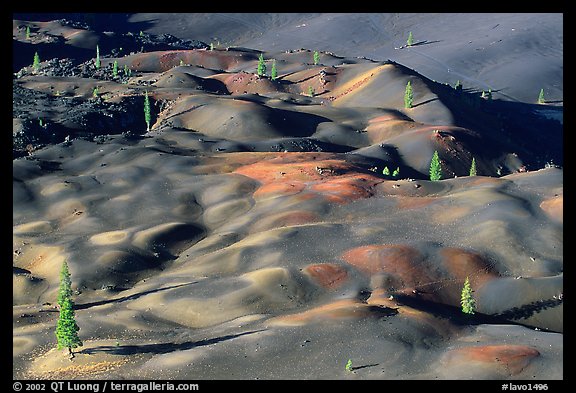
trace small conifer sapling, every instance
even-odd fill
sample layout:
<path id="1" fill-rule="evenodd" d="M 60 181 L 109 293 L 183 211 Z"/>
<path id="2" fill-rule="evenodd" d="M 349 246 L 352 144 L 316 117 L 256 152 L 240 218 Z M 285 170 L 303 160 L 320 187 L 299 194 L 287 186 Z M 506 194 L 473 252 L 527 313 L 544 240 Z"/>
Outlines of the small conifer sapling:
<path id="1" fill-rule="evenodd" d="M 150 109 L 150 104 L 148 96 L 147 91 L 145 92 L 144 105 L 144 109 L 145 121 L 147 125 L 147 131 L 150 131 L 151 114 Z"/>
<path id="2" fill-rule="evenodd" d="M 35 52 L 33 60 L 33 70 L 36 72 L 38 72 L 40 67 L 40 58 L 38 52 Z"/>
<path id="3" fill-rule="evenodd" d="M 405 108 L 408 109 L 412 108 L 413 104 L 413 90 L 411 85 L 411 81 L 408 81 L 405 90 L 405 94 L 404 98 Z"/>
<path id="4" fill-rule="evenodd" d="M 276 63 L 275 59 L 272 64 L 271 73 L 271 80 L 274 81 L 276 80 L 278 76 L 276 64 Z"/>
<path id="5" fill-rule="evenodd" d="M 95 65 L 96 69 L 99 69 L 101 65 L 100 56 L 99 47 L 97 44 L 96 49 L 96 56 Z"/>
<path id="6" fill-rule="evenodd" d="M 411 47 L 414 43 L 413 35 L 411 31 L 410 30 L 407 41 L 407 46 Z"/>
<path id="7" fill-rule="evenodd" d="M 313 56 L 314 65 L 318 65 L 320 60 L 320 55 L 318 51 L 314 51 Z"/>
<path id="8" fill-rule="evenodd" d="M 545 102 L 544 94 L 544 90 L 542 89 L 541 89 L 539 94 L 538 101 L 539 104 L 544 104 Z"/>
<path id="9" fill-rule="evenodd" d="M 475 158 L 473 157 L 471 164 L 469 175 L 470 176 L 476 176 L 477 174 Z"/>
<path id="10" fill-rule="evenodd" d="M 345 369 L 348 372 L 352 372 L 353 369 L 352 364 L 352 360 L 350 359 L 349 358 L 346 364 Z"/>
<path id="11" fill-rule="evenodd" d="M 468 277 L 466 277 L 463 288 L 461 294 L 461 302 L 462 312 L 466 314 L 474 314 L 476 307 L 475 298 L 474 300 L 473 294 Z"/>
<path id="12" fill-rule="evenodd" d="M 266 67 L 265 63 L 262 52 L 259 57 L 259 59 L 257 69 L 257 75 L 262 77 L 263 76 L 266 74 Z"/>
<path id="13" fill-rule="evenodd" d="M 308 95 L 311 97 L 313 97 L 315 93 L 314 88 L 311 86 L 309 86 L 308 89 Z"/>
<path id="14" fill-rule="evenodd" d="M 457 80 L 456 84 L 455 84 L 454 88 L 457 92 L 461 92 L 463 88 L 462 84 L 460 80 Z"/>
<path id="15" fill-rule="evenodd" d="M 441 170 L 441 166 L 439 156 L 437 151 L 435 151 L 431 160 L 429 172 L 431 181 L 439 181 L 441 178 L 442 174 Z"/>

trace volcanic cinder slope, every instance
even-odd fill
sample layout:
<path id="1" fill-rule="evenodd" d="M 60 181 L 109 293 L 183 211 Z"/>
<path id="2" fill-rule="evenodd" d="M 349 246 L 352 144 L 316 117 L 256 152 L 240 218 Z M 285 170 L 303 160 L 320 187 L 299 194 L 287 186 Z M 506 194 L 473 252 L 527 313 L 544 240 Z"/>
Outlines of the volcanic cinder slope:
<path id="1" fill-rule="evenodd" d="M 270 51 L 218 46 L 150 34 L 100 33 L 78 23 L 14 20 L 14 46 L 48 44 L 55 58 L 60 45 L 71 57 L 20 68 L 14 78 L 13 248 L 13 378 L 90 379 L 563 379 L 563 214 L 562 125 L 561 106 L 480 98 L 480 91 L 461 90 L 433 81 L 402 64 L 323 52 L 317 65 L 310 49 Z M 55 350 L 56 300 L 62 261 L 70 264 L 77 320 L 84 345 L 71 363 L 65 352 Z M 115 42 L 124 42 L 123 50 L 101 50 L 101 69 L 94 68 L 94 59 L 74 58 L 70 47 L 95 47 L 97 42 Z M 460 292 L 467 276 L 474 291 L 478 312 L 467 316 L 460 311 Z M 428 172 L 433 151 L 440 153 L 442 181 L 430 181 Z M 147 133 L 143 109 L 145 92 L 152 103 L 152 129 Z M 405 85 L 410 81 L 414 91 L 414 107 L 404 108 Z M 255 75 L 260 53 L 265 57 L 268 77 Z M 279 72 L 276 81 L 269 77 L 273 59 Z M 468 176 L 473 157 L 479 176 Z M 352 373 L 344 368 L 349 358 L 353 361 Z"/>

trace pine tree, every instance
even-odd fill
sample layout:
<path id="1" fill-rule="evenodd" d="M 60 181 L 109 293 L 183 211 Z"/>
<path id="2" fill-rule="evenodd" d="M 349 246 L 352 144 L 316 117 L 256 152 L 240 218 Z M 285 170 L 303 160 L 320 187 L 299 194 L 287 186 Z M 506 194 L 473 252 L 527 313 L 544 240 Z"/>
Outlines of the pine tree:
<path id="1" fill-rule="evenodd" d="M 277 79 L 278 73 L 277 75 L 276 61 L 274 60 L 272 64 L 271 73 L 271 80 L 274 81 Z"/>
<path id="2" fill-rule="evenodd" d="M 94 98 L 98 98 L 99 94 L 99 89 L 97 85 L 93 90 L 92 97 Z"/>
<path id="3" fill-rule="evenodd" d="M 469 176 L 476 176 L 477 174 L 476 167 L 475 158 L 473 157 L 471 165 L 470 170 Z"/>
<path id="4" fill-rule="evenodd" d="M 56 330 L 57 346 L 58 350 L 65 348 L 68 348 L 71 360 L 74 356 L 73 349 L 83 345 L 83 344 L 78 335 L 79 328 L 76 322 L 75 317 L 74 304 L 72 300 L 71 281 L 70 276 L 66 262 L 64 262 L 61 272 L 61 279 L 58 297 L 58 303 L 60 307 L 59 317 Z"/>
<path id="5" fill-rule="evenodd" d="M 312 97 L 314 96 L 315 92 L 313 87 L 311 86 L 309 86 L 308 89 L 308 95 Z"/>
<path id="6" fill-rule="evenodd" d="M 257 70 L 257 75 L 260 76 L 264 76 L 266 72 L 266 67 L 265 63 L 262 52 L 259 57 L 258 65 Z"/>
<path id="7" fill-rule="evenodd" d="M 320 55 L 318 51 L 314 51 L 313 56 L 314 65 L 318 65 L 320 60 Z"/>
<path id="8" fill-rule="evenodd" d="M 441 170 L 441 166 L 439 156 L 437 151 L 435 151 L 431 160 L 429 174 L 430 172 L 430 180 L 433 181 L 438 181 L 440 180 L 442 175 Z"/>
<path id="9" fill-rule="evenodd" d="M 116 59 L 113 64 L 113 77 L 117 77 L 118 75 L 118 63 Z"/>
<path id="10" fill-rule="evenodd" d="M 463 87 L 460 80 L 457 80 L 456 84 L 455 84 L 454 88 L 457 92 L 461 92 L 463 89 Z"/>
<path id="11" fill-rule="evenodd" d="M 95 65 L 96 69 L 99 69 L 101 65 L 100 56 L 99 47 L 97 44 L 96 49 L 96 56 Z"/>
<path id="12" fill-rule="evenodd" d="M 131 69 L 129 68 L 128 67 L 126 63 L 124 66 L 124 75 L 127 76 L 131 76 Z"/>
<path id="13" fill-rule="evenodd" d="M 349 358 L 345 367 L 345 370 L 348 372 L 352 372 L 353 369 L 352 364 L 352 360 L 350 359 Z"/>
<path id="14" fill-rule="evenodd" d="M 37 72 L 39 71 L 40 63 L 40 58 L 38 52 L 35 52 L 33 60 L 33 69 L 36 73 Z"/>
<path id="15" fill-rule="evenodd" d="M 472 294 L 473 292 L 470 285 L 469 279 L 470 278 L 466 277 L 463 288 L 461 294 L 461 302 L 462 312 L 466 314 L 474 314 L 476 305 Z"/>
<path id="16" fill-rule="evenodd" d="M 386 165 L 383 170 L 383 175 L 388 176 L 390 175 L 390 172 L 388 167 Z"/>
<path id="17" fill-rule="evenodd" d="M 411 31 L 410 30 L 407 41 L 407 46 L 412 46 L 414 43 L 413 35 Z"/>
<path id="18" fill-rule="evenodd" d="M 144 107 L 145 121 L 147 125 L 147 131 L 150 131 L 151 114 L 150 109 L 150 104 L 147 92 L 146 90 L 145 94 L 144 103 Z"/>
<path id="19" fill-rule="evenodd" d="M 492 92 L 490 88 L 487 92 L 483 90 L 481 94 L 481 98 L 485 99 L 486 100 L 492 100 Z"/>
<path id="20" fill-rule="evenodd" d="M 30 28 L 28 25 L 26 28 L 26 33 L 25 37 L 28 41 L 30 38 Z"/>
<path id="21" fill-rule="evenodd" d="M 399 175 L 400 169 L 398 166 L 393 172 L 392 175 L 393 177 L 397 177 Z"/>
<path id="22" fill-rule="evenodd" d="M 405 108 L 408 109 L 412 108 L 413 104 L 413 90 L 411 85 L 411 81 L 408 81 L 405 90 L 405 96 L 404 98 Z"/>
<path id="23" fill-rule="evenodd" d="M 545 102 L 544 94 L 544 90 L 542 89 L 541 88 L 538 99 L 538 104 L 544 104 Z"/>

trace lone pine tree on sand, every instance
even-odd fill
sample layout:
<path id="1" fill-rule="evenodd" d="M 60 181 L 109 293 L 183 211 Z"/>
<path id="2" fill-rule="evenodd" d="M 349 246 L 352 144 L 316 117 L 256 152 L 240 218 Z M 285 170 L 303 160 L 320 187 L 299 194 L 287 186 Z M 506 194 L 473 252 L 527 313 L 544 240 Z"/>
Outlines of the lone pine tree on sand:
<path id="1" fill-rule="evenodd" d="M 83 344 L 78 335 L 79 328 L 75 319 L 74 304 L 71 298 L 72 293 L 70 276 L 66 262 L 64 262 L 61 272 L 61 279 L 58 297 L 58 303 L 60 306 L 60 312 L 56 330 L 57 344 L 57 349 L 69 348 L 68 349 L 71 361 L 74 357 L 73 349 L 83 345 Z"/>
<path id="2" fill-rule="evenodd" d="M 33 60 L 33 70 L 36 72 L 38 72 L 40 67 L 40 58 L 38 52 L 35 52 Z"/>
<path id="3" fill-rule="evenodd" d="M 413 35 L 411 31 L 410 30 L 407 41 L 407 46 L 411 47 L 414 43 Z"/>
<path id="4" fill-rule="evenodd" d="M 476 305 L 472 293 L 473 292 L 470 285 L 469 279 L 470 278 L 466 277 L 462 291 L 461 296 L 461 300 L 462 312 L 466 314 L 474 314 Z"/>
<path id="5" fill-rule="evenodd" d="M 320 60 L 320 55 L 318 51 L 314 51 L 313 56 L 314 65 L 318 65 Z"/>
<path id="6" fill-rule="evenodd" d="M 100 56 L 99 47 L 97 44 L 96 49 L 96 56 L 95 65 L 96 69 L 99 69 L 101 65 Z"/>
<path id="7" fill-rule="evenodd" d="M 145 91 L 144 106 L 145 121 L 147 125 L 147 131 L 150 131 L 151 114 L 150 111 L 150 104 L 148 96 L 147 91 Z"/>
<path id="8" fill-rule="evenodd" d="M 271 73 L 271 80 L 274 81 L 276 80 L 278 75 L 276 65 L 276 61 L 274 60 L 272 64 Z"/>
<path id="9" fill-rule="evenodd" d="M 538 104 L 544 104 L 545 102 L 544 94 L 544 90 L 542 89 L 541 88 L 538 99 Z"/>
<path id="10" fill-rule="evenodd" d="M 470 169 L 469 176 L 476 176 L 477 174 L 475 158 L 473 157 Z"/>
<path id="11" fill-rule="evenodd" d="M 405 94 L 404 98 L 405 108 L 408 109 L 412 108 L 413 104 L 413 91 L 410 80 L 409 82 L 408 80 L 405 90 Z"/>
<path id="12" fill-rule="evenodd" d="M 441 166 L 439 156 L 437 151 L 435 151 L 431 160 L 429 174 L 430 172 L 430 180 L 433 181 L 439 181 L 441 178 L 442 173 L 441 172 Z"/>

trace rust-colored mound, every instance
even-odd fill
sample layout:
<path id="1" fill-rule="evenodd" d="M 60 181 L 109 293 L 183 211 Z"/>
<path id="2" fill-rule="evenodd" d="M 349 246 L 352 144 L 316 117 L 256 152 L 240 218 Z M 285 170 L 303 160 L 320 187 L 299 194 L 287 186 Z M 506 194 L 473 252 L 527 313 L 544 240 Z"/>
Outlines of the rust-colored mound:
<path id="1" fill-rule="evenodd" d="M 415 289 L 425 284 L 438 281 L 435 272 L 420 266 L 424 260 L 424 256 L 416 249 L 410 246 L 401 244 L 385 244 L 383 245 L 368 245 L 354 248 L 347 251 L 342 254 L 342 259 L 369 275 L 382 274 L 389 275 L 390 280 L 387 285 L 391 285 L 395 288 L 407 293 L 412 289 Z"/>
<path id="2" fill-rule="evenodd" d="M 254 192 L 254 199 L 260 199 L 279 196 L 283 196 L 296 194 L 302 191 L 305 187 L 305 183 L 298 181 L 291 181 L 287 182 L 276 182 L 268 183 L 263 185 Z"/>
<path id="3" fill-rule="evenodd" d="M 367 198 L 373 195 L 372 186 L 382 181 L 378 178 L 370 175 L 358 174 L 350 174 L 341 177 L 322 182 L 312 185 L 311 189 L 322 194 L 331 202 L 343 204 L 353 200 Z"/>
<path id="4" fill-rule="evenodd" d="M 523 345 L 504 345 L 492 345 L 465 347 L 453 350 L 448 353 L 448 364 L 455 365 L 465 363 L 471 367 L 485 365 L 499 369 L 508 374 L 515 375 L 519 373 L 529 365 L 532 360 L 540 355 L 539 351 L 531 347 Z"/>
<path id="5" fill-rule="evenodd" d="M 241 72 L 237 73 L 228 73 L 215 75 L 210 77 L 223 83 L 232 95 L 239 94 L 264 94 L 278 91 L 282 91 L 281 85 L 273 82 L 269 79 L 260 77 L 256 74 L 245 72 Z"/>
<path id="6" fill-rule="evenodd" d="M 422 260 L 422 255 L 415 249 L 406 245 L 401 245 L 391 244 L 389 245 L 370 245 L 354 248 L 344 253 L 342 257 L 345 261 L 353 265 L 368 274 L 373 274 L 381 272 L 392 272 L 404 276 L 409 276 L 405 273 L 415 269 L 414 263 Z"/>
<path id="7" fill-rule="evenodd" d="M 367 198 L 373 195 L 372 188 L 383 180 L 373 175 L 362 173 L 360 168 L 341 159 L 337 159 L 334 154 L 312 153 L 284 153 L 275 158 L 240 167 L 234 172 L 252 178 L 262 183 L 261 189 L 255 191 L 255 197 L 260 198 L 274 196 L 292 195 L 303 191 L 321 195 L 330 202 L 343 204 L 361 198 Z"/>
<path id="8" fill-rule="evenodd" d="M 314 264 L 306 266 L 303 270 L 305 274 L 309 275 L 314 282 L 323 287 L 331 289 L 340 287 L 347 279 L 348 275 L 346 269 L 338 265 L 330 263 L 323 263 L 321 264 Z"/>
<path id="9" fill-rule="evenodd" d="M 227 51 L 217 50 L 211 51 L 203 49 L 193 49 L 191 50 L 182 50 L 160 51 L 142 53 L 126 56 L 119 63 L 122 67 L 125 63 L 133 70 L 144 72 L 163 72 L 180 65 L 181 61 L 185 64 L 193 65 L 215 70 L 228 70 L 243 63 L 257 60 L 256 54 L 238 51 Z"/>
<path id="10" fill-rule="evenodd" d="M 443 258 L 444 265 L 447 267 L 452 276 L 463 282 L 467 276 L 472 284 L 475 288 L 481 287 L 489 281 L 498 277 L 498 274 L 486 259 L 477 253 L 458 248 L 443 248 L 440 252 Z"/>
<path id="11" fill-rule="evenodd" d="M 540 208 L 551 218 L 559 223 L 563 223 L 563 195 L 544 200 L 540 205 Z"/>

